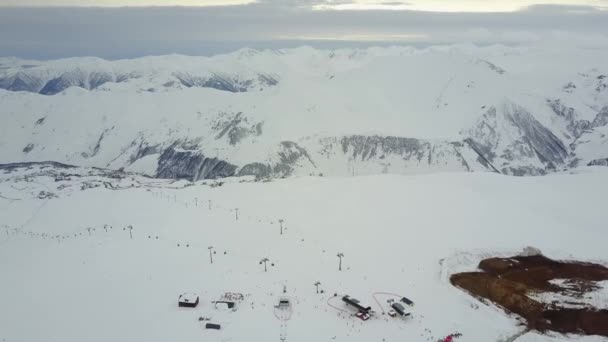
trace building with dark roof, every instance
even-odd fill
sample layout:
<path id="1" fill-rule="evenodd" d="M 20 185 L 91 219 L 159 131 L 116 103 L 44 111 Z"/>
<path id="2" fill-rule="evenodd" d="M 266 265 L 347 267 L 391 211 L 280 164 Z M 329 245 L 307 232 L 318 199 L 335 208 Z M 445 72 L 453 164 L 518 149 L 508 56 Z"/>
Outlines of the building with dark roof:
<path id="1" fill-rule="evenodd" d="M 365 307 L 360 304 L 360 301 L 347 295 L 346 295 L 342 297 L 342 300 L 349 305 L 356 308 L 357 310 L 362 312 L 367 313 L 371 311 L 371 307 Z"/>

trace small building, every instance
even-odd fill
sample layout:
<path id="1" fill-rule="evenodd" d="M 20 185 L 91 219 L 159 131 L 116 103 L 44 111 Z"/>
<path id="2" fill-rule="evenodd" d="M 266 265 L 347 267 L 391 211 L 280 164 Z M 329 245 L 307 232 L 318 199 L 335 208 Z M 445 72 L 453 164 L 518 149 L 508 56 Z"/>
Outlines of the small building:
<path id="1" fill-rule="evenodd" d="M 414 306 L 414 302 L 409 299 L 405 297 L 403 297 L 402 296 L 401 301 L 404 303 L 409 306 Z"/>
<path id="2" fill-rule="evenodd" d="M 402 304 L 398 303 L 393 303 L 391 306 L 394 311 L 400 316 L 404 317 L 409 316 L 412 314 L 407 312 L 406 312 L 404 307 Z"/>
<path id="3" fill-rule="evenodd" d="M 210 323 L 206 323 L 205 328 L 208 329 L 220 330 L 221 329 L 221 325 L 219 324 Z"/>
<path id="4" fill-rule="evenodd" d="M 199 297 L 195 294 L 188 293 L 184 293 L 179 296 L 178 301 L 178 306 L 181 307 L 185 307 L 194 308 L 198 305 L 199 301 Z"/>
<path id="5" fill-rule="evenodd" d="M 279 301 L 278 306 L 276 307 L 281 308 L 288 308 L 292 305 L 291 304 L 288 298 L 280 298 Z"/>
<path id="6" fill-rule="evenodd" d="M 360 301 L 347 295 L 346 295 L 342 297 L 342 300 L 349 305 L 355 308 L 359 311 L 365 313 L 369 313 L 370 310 L 371 312 L 371 307 L 364 307 L 364 306 L 360 304 Z"/>

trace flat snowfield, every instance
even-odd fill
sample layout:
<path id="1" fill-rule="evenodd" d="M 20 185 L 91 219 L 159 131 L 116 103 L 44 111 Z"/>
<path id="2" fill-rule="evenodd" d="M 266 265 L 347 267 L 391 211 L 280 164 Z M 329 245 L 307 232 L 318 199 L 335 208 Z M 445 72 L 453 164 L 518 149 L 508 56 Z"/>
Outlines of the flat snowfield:
<path id="1" fill-rule="evenodd" d="M 608 168 L 590 168 L 571 174 L 521 178 L 485 173 L 464 173 L 405 176 L 387 175 L 344 178 L 301 177 L 264 182 L 244 182 L 232 178 L 216 188 L 200 183 L 177 190 L 165 185 L 117 190 L 98 188 L 55 192 L 58 197 L 39 199 L 19 190 L 34 184 L 43 188 L 56 183 L 52 178 L 42 177 L 27 181 L 2 176 L 0 191 L 0 342 L 234 341 L 434 341 L 456 332 L 463 334 L 457 341 L 504 341 L 524 330 L 517 320 L 492 305 L 485 305 L 448 283 L 451 272 L 474 269 L 481 257 L 515 254 L 527 245 L 539 248 L 550 258 L 608 262 Z M 415 301 L 411 319 L 395 319 L 382 314 L 390 295 L 373 295 L 378 292 L 395 293 Z M 370 320 L 362 322 L 339 298 L 348 293 L 376 312 Z M 519 337 L 516 341 L 605 341 L 602 337 L 546 336 L 531 332 Z M 213 302 L 227 292 L 243 293 L 244 299 L 233 311 L 214 307 Z M 178 296 L 183 293 L 195 293 L 201 298 L 197 308 L 178 308 Z M 282 296 L 290 298 L 291 312 L 276 312 L 274 307 Z M 221 330 L 205 330 L 206 322 L 221 324 Z M 268 257 L 267 272 L 259 261 Z M 340 272 L 338 253 L 344 253 Z M 279 219 L 283 219 L 284 232 L 281 236 Z M 323 293 L 316 293 L 315 281 Z"/>

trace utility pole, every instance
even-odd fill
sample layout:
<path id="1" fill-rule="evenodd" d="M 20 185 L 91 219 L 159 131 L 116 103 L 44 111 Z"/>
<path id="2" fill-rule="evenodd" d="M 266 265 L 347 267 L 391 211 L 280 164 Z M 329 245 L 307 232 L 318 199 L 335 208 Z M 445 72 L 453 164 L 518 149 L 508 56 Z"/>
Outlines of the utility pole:
<path id="1" fill-rule="evenodd" d="M 319 287 L 321 284 L 322 283 L 318 281 L 313 284 L 316 286 L 316 292 L 318 295 L 319 291 Z"/>
<path id="2" fill-rule="evenodd" d="M 259 264 L 262 264 L 263 262 L 264 266 L 264 271 L 267 272 L 267 263 L 269 260 L 268 258 L 264 258 L 260 260 Z"/>
<path id="3" fill-rule="evenodd" d="M 280 227 L 280 235 L 283 235 L 283 224 L 284 220 L 283 219 L 279 219 Z"/>
<path id="4" fill-rule="evenodd" d="M 134 226 L 130 225 L 125 228 L 122 229 L 124 230 L 128 229 L 130 234 L 130 239 L 132 239 L 132 233 L 133 227 Z"/>
<path id="5" fill-rule="evenodd" d="M 342 259 L 344 256 L 345 255 L 341 252 L 340 251 L 337 255 L 337 256 L 339 259 L 339 271 L 342 271 Z"/>
<path id="6" fill-rule="evenodd" d="M 210 246 L 208 247 L 209 251 L 210 263 L 213 264 L 213 256 L 212 251 L 214 247 L 212 246 Z"/>

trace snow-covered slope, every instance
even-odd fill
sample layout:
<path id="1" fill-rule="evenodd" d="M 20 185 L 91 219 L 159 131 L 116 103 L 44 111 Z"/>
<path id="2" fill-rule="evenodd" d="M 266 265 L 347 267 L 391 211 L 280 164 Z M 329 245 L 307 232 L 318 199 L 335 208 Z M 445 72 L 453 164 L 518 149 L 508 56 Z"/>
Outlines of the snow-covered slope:
<path id="1" fill-rule="evenodd" d="M 51 160 L 68 164 L 130 170 L 161 177 L 195 179 L 240 175 L 273 176 L 318 174 L 335 175 L 391 173 L 424 173 L 442 171 L 485 171 L 516 175 L 538 175 L 583 165 L 604 165 L 608 155 L 606 133 L 608 105 L 608 62 L 603 51 L 561 51 L 558 59 L 550 49 L 528 48 L 449 46 L 421 50 L 405 47 L 326 51 L 309 48 L 258 51 L 249 49 L 211 57 L 165 56 L 113 61 L 87 57 L 45 62 L 0 58 L 0 163 Z"/>
<path id="2" fill-rule="evenodd" d="M 512 256 L 527 245 L 537 246 L 549 257 L 606 263 L 606 200 L 608 168 L 590 167 L 573 174 L 560 173 L 540 178 L 508 177 L 490 173 L 337 177 L 303 177 L 254 182 L 241 178 L 196 182 L 162 180 L 94 169 L 70 168 L 48 165 L 0 166 L 0 304 L 0 339 L 7 341 L 89 342 L 126 341 L 282 341 L 383 341 L 437 341 L 453 333 L 463 334 L 456 342 L 512 341 L 524 330 L 517 318 L 488 303 L 483 303 L 449 284 L 450 273 L 474 270 L 480 260 L 490 256 Z M 517 342 L 546 341 L 606 342 L 602 336 L 567 336 L 529 332 L 518 338 Z M 414 315 L 406 319 L 388 317 L 388 299 L 400 299 L 383 293 L 393 293 L 410 298 L 416 305 L 406 309 Z M 371 320 L 361 322 L 339 298 L 348 293 L 376 311 Z M 224 292 L 239 292 L 245 296 L 234 312 L 213 304 Z M 191 292 L 201 297 L 197 309 L 177 308 L 178 295 Z M 276 316 L 274 307 L 283 296 L 292 300 L 291 315 Z M 594 305 L 608 310 L 606 292 L 594 298 Z M 221 331 L 204 329 L 206 322 L 221 324 Z M 268 257 L 267 273 L 259 262 Z M 339 253 L 345 254 L 339 272 Z M 317 293 L 314 283 L 319 282 L 322 293 Z M 209 246 L 215 253 L 210 263 Z M 286 229 L 280 234 L 280 219 Z"/>

